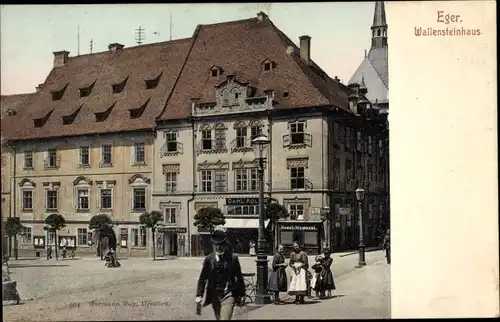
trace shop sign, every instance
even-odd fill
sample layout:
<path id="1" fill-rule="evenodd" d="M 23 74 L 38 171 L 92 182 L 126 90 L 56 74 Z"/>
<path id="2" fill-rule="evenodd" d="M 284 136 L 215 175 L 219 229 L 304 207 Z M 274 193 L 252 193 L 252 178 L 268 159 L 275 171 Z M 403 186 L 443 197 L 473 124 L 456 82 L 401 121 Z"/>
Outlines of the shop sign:
<path id="1" fill-rule="evenodd" d="M 227 206 L 246 205 L 258 205 L 259 203 L 259 198 L 254 198 L 244 197 L 242 198 L 226 198 L 226 204 Z"/>
<path id="2" fill-rule="evenodd" d="M 295 224 L 291 224 L 289 225 L 282 225 L 280 226 L 280 230 L 289 231 L 299 230 L 306 231 L 316 231 L 317 229 L 317 227 L 313 226 L 304 226 Z"/>
<path id="3" fill-rule="evenodd" d="M 160 233 L 187 233 L 187 228 L 185 227 L 161 227 L 156 230 Z"/>

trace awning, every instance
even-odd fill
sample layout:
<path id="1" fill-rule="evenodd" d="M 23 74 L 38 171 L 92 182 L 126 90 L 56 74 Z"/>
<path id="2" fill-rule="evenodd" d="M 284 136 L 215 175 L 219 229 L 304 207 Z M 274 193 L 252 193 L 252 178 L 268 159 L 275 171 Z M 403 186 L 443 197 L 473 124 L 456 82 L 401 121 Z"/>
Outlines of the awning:
<path id="1" fill-rule="evenodd" d="M 226 218 L 225 221 L 225 225 L 221 226 L 224 228 L 228 228 L 251 229 L 257 229 L 259 226 L 259 219 L 255 218 Z M 271 220 L 265 220 L 264 224 L 266 228 L 270 221 Z"/>

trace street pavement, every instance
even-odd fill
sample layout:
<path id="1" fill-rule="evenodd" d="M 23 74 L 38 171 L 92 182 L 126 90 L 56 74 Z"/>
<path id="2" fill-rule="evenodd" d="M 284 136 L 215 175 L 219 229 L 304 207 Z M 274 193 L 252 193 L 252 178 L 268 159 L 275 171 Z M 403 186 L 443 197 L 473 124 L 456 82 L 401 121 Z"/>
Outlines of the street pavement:
<path id="1" fill-rule="evenodd" d="M 148 258 L 130 258 L 121 260 L 122 267 L 110 269 L 104 267 L 104 262 L 94 257 L 48 261 L 44 259 L 11 261 L 10 266 L 13 280 L 18 281 L 18 289 L 22 298 L 22 305 L 12 305 L 4 303 L 4 321 L 66 321 L 89 320 L 194 320 L 202 320 L 213 319 L 213 313 L 210 307 L 204 308 L 201 316 L 195 315 L 195 302 L 196 284 L 202 264 L 203 258 L 181 258 L 153 261 Z M 383 251 L 367 252 L 366 257 L 368 266 L 358 270 L 354 268 L 357 261 L 357 255 L 334 254 L 333 270 L 340 292 L 344 297 L 328 300 L 323 303 L 307 305 L 307 307 L 324 306 L 335 301 L 347 305 L 343 314 L 349 314 L 347 306 L 365 304 L 369 307 L 374 306 L 374 316 L 385 316 L 376 299 L 376 294 L 385 293 L 376 284 L 379 279 L 383 280 L 389 278 L 385 271 L 371 270 L 372 266 L 381 269 L 386 264 L 375 264 L 384 259 Z M 280 308 L 279 313 L 284 311 L 281 306 L 268 305 L 263 307 L 249 306 L 235 309 L 235 319 L 277 319 L 273 312 L 274 308 Z M 243 272 L 256 272 L 255 258 L 240 257 Z M 366 279 L 365 284 L 375 285 L 372 289 L 373 295 L 359 286 L 358 279 Z M 314 312 L 324 318 L 328 317 L 328 312 L 324 311 L 325 316 L 321 315 L 319 310 Z M 287 310 L 292 306 L 284 306 Z M 386 300 L 382 306 L 387 306 Z M 383 295 L 379 300 L 384 301 Z"/>

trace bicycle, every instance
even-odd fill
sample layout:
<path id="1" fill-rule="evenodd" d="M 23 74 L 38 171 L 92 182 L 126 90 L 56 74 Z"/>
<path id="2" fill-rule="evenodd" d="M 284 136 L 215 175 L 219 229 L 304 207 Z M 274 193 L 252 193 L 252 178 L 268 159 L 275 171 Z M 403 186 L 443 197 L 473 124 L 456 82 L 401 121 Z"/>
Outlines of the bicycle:
<path id="1" fill-rule="evenodd" d="M 245 283 L 245 297 L 243 300 L 243 305 L 245 305 L 249 303 L 254 303 L 255 296 L 257 295 L 257 287 L 256 282 L 253 278 L 257 275 L 254 273 L 242 273 L 243 278 Z M 272 292 L 268 292 L 271 298 L 271 301 L 274 297 L 274 293 Z"/>

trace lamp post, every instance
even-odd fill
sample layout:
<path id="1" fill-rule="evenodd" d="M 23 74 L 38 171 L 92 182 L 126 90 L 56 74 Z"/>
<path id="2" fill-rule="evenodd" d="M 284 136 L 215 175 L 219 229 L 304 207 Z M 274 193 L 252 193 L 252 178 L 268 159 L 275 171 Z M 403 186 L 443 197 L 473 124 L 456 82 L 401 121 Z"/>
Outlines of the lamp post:
<path id="1" fill-rule="evenodd" d="M 264 161 L 266 149 L 270 142 L 270 140 L 264 135 L 261 133 L 251 141 L 259 163 L 258 173 L 259 183 L 259 223 L 257 247 L 257 293 L 255 299 L 256 304 L 270 304 L 270 297 L 267 290 L 268 274 L 268 262 L 266 250 L 266 243 L 264 227 L 265 218 L 264 205 Z"/>
<path id="2" fill-rule="evenodd" d="M 365 258 L 365 247 L 363 235 L 363 227 L 362 206 L 362 202 L 364 198 L 365 192 L 364 188 L 358 188 L 355 192 L 357 201 L 358 199 L 359 217 L 359 256 L 358 265 L 355 267 L 359 268 L 362 267 L 366 265 Z"/>
<path id="3" fill-rule="evenodd" d="M 325 234 L 325 241 L 326 239 L 325 246 L 326 248 L 331 250 L 330 247 L 330 243 L 331 239 L 330 234 L 331 230 L 330 223 L 331 225 L 330 220 L 331 215 L 330 213 L 330 209 L 328 206 L 324 206 L 321 211 L 322 211 L 321 216 L 323 220 L 324 220 L 326 225 Z"/>

